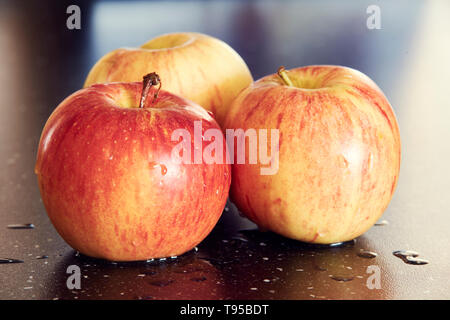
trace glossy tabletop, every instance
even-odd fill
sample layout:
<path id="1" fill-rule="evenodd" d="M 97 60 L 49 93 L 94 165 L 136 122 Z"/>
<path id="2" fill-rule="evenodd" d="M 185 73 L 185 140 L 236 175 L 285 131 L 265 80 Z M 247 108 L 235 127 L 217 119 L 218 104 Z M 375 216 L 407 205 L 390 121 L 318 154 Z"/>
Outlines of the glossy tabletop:
<path id="1" fill-rule="evenodd" d="M 0 263 L 0 299 L 418 299 L 450 299 L 450 172 L 450 107 L 449 82 L 450 76 L 449 1 L 186 1 L 150 2 L 105 1 L 81 2 L 81 30 L 68 30 L 66 24 L 68 3 L 57 1 L 50 3 L 1 1 L 0 8 L 0 258 L 18 259 L 23 263 Z M 313 64 L 332 64 L 349 66 L 364 72 L 376 82 L 390 100 L 398 119 L 402 141 L 402 163 L 398 187 L 381 223 L 353 242 L 333 247 L 311 246 L 259 231 L 229 203 L 215 229 L 197 249 L 179 258 L 145 263 L 109 263 L 77 255 L 59 236 L 48 219 L 41 200 L 34 171 L 35 158 L 40 134 L 47 118 L 60 101 L 81 87 L 90 68 L 102 55 L 115 48 L 140 45 L 156 35 L 174 31 L 197 31 L 213 35 L 229 43 L 244 58 L 256 79 L 274 72 L 281 64 L 289 68 Z M 408 264 L 392 254 L 397 250 L 415 250 L 430 263 L 423 265 Z M 66 285 L 69 265 L 78 265 L 82 271 L 81 290 L 69 290 Z M 368 29 L 366 8 L 374 2 L 381 10 L 381 29 Z M 33 223 L 33 229 L 10 229 L 7 225 Z M 374 288 L 372 275 L 379 270 L 380 288 Z M 375 258 L 359 254 L 361 249 L 377 253 Z"/>

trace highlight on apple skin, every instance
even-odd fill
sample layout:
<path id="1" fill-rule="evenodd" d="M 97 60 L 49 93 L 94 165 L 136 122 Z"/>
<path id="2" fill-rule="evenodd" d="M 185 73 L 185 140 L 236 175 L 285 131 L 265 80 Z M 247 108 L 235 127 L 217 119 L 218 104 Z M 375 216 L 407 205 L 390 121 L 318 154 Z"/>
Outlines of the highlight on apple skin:
<path id="1" fill-rule="evenodd" d="M 134 261 L 180 255 L 194 247 L 206 237 L 216 224 L 224 208 L 227 199 L 231 177 L 230 164 L 187 164 L 174 162 L 170 154 L 177 141 L 171 141 L 171 131 L 182 128 L 192 133 L 194 121 L 201 121 L 203 129 L 213 128 L 221 130 L 216 122 L 204 109 L 192 102 L 162 90 L 155 99 L 149 99 L 139 108 L 143 83 L 113 83 L 95 85 L 78 91 L 65 99 L 50 116 L 43 130 L 38 149 L 36 168 L 40 192 L 50 220 L 64 240 L 75 249 L 88 256 L 117 261 Z M 154 88 L 150 88 L 149 95 L 154 93 Z"/>
<path id="2" fill-rule="evenodd" d="M 233 164 L 230 197 L 243 213 L 263 229 L 267 229 L 290 238 L 312 243 L 327 244 L 351 240 L 366 232 L 380 217 L 388 206 L 397 184 L 401 157 L 401 146 L 399 130 L 395 115 L 388 101 L 376 84 L 361 72 L 345 67 L 324 65 L 298 68 L 267 76 L 255 82 L 241 93 L 232 104 L 223 129 L 228 128 L 275 128 L 279 129 L 279 169 L 276 175 L 260 175 L 260 164 L 249 164 L 247 153 L 245 164 Z"/>
<path id="3" fill-rule="evenodd" d="M 96 63 L 89 73 L 84 86 L 86 87 L 96 83 L 115 82 L 126 82 L 141 81 L 144 75 L 154 71 L 161 76 L 165 90 L 177 94 L 198 104 L 214 114 L 217 121 L 221 124 L 230 104 L 237 95 L 254 80 L 244 60 L 226 43 L 213 37 L 198 33 L 186 32 L 165 34 L 154 38 L 138 48 L 120 48 L 105 55 Z"/>

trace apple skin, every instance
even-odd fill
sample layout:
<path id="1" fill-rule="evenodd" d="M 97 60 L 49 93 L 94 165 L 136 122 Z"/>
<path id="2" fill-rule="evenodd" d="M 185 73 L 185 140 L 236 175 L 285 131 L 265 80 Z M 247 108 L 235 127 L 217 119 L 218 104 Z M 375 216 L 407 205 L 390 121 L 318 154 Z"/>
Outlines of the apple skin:
<path id="1" fill-rule="evenodd" d="M 229 106 L 238 93 L 252 83 L 253 79 L 247 66 L 241 57 L 228 45 L 222 41 L 213 37 L 198 33 L 172 33 L 162 35 L 155 38 L 138 48 L 121 48 L 104 55 L 92 68 L 85 82 L 85 87 L 96 83 L 115 82 L 126 82 L 141 81 L 143 75 L 154 71 L 160 75 L 163 80 L 163 86 L 165 90 L 179 95 L 197 103 L 214 114 L 217 121 L 221 124 Z"/>
<path id="2" fill-rule="evenodd" d="M 114 83 L 95 85 L 78 91 L 65 99 L 50 116 L 43 130 L 38 149 L 36 168 L 40 192 L 50 220 L 64 240 L 75 249 L 88 256 L 116 261 L 135 261 L 179 255 L 193 248 L 207 236 L 218 221 L 227 200 L 231 177 L 230 164 L 179 164 L 171 159 L 171 150 L 178 142 L 171 141 L 171 134 L 174 129 L 185 128 L 193 136 L 193 122 L 201 119 L 203 129 L 220 128 L 214 119 L 201 107 L 185 99 L 162 90 L 152 106 L 149 98 L 144 108 L 137 108 L 142 90 L 142 83 Z"/>
<path id="3" fill-rule="evenodd" d="M 225 121 L 225 128 L 252 128 L 279 128 L 279 171 L 273 175 L 260 175 L 260 164 L 248 164 L 248 145 L 245 164 L 232 164 L 233 179 L 230 191 L 231 199 L 245 215 L 263 229 L 267 229 L 290 238 L 312 243 L 327 244 L 350 240 L 359 236 L 369 229 L 380 217 L 388 205 L 396 187 L 400 167 L 401 147 L 399 130 L 395 115 L 387 99 L 373 81 L 359 71 L 339 66 L 309 66 L 291 70 L 287 73 L 295 86 L 287 86 L 277 74 L 267 76 L 257 81 L 239 95 L 233 103 Z"/>

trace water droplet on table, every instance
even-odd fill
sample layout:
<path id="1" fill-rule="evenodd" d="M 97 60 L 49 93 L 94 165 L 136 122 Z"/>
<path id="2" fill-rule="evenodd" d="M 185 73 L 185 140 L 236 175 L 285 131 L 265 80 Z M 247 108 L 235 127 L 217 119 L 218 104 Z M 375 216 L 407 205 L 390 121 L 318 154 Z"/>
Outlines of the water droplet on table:
<path id="1" fill-rule="evenodd" d="M 198 282 L 202 282 L 207 280 L 207 278 L 203 276 L 201 277 L 194 277 L 190 279 L 191 281 Z"/>
<path id="2" fill-rule="evenodd" d="M 405 257 L 410 256 L 415 257 L 419 256 L 419 253 L 415 251 L 409 250 L 396 250 L 398 251 L 394 251 L 393 254 L 398 257 Z"/>
<path id="3" fill-rule="evenodd" d="M 406 258 L 406 263 L 414 265 L 424 265 L 429 263 L 429 261 L 425 259 L 409 256 L 407 257 Z"/>
<path id="4" fill-rule="evenodd" d="M 362 258 L 371 259 L 377 257 L 377 253 L 374 252 L 361 249 L 359 253 L 357 255 Z"/>
<path id="5" fill-rule="evenodd" d="M 376 221 L 375 226 L 384 226 L 389 224 L 390 223 L 386 220 L 382 220 L 377 222 Z"/>
<path id="6" fill-rule="evenodd" d="M 419 254 L 418 252 L 409 250 L 398 250 L 393 252 L 393 255 L 399 258 L 404 262 L 408 264 L 415 265 L 424 265 L 429 263 L 429 261 L 421 258 L 418 258 Z"/>
<path id="7" fill-rule="evenodd" d="M 175 281 L 173 280 L 155 280 L 157 281 L 153 281 L 149 282 L 149 284 L 155 286 L 160 287 L 164 287 L 169 285 L 173 283 Z"/>
<path id="8" fill-rule="evenodd" d="M 233 236 L 232 239 L 237 240 L 244 242 L 248 242 L 248 239 L 245 238 L 240 236 Z"/>
<path id="9" fill-rule="evenodd" d="M 33 229 L 35 228 L 34 224 L 30 223 L 26 224 L 11 224 L 6 227 L 9 229 Z"/>
<path id="10" fill-rule="evenodd" d="M 336 281 L 342 282 L 346 282 L 351 281 L 355 278 L 352 276 L 346 276 L 334 275 L 330 275 L 330 278 Z"/>
<path id="11" fill-rule="evenodd" d="M 6 258 L 0 258 L 0 264 L 17 263 L 23 263 L 24 261 L 16 259 Z"/>

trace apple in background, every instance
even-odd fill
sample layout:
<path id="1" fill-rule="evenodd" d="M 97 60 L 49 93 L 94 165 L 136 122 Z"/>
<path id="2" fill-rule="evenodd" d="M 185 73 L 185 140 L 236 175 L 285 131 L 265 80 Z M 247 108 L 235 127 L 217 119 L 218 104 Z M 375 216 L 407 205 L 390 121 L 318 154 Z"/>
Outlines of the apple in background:
<path id="1" fill-rule="evenodd" d="M 230 194 L 232 200 L 243 213 L 262 228 L 270 230 L 290 238 L 312 243 L 327 244 L 350 240 L 364 233 L 378 220 L 388 205 L 396 187 L 400 166 L 401 150 L 399 130 L 395 115 L 388 101 L 375 83 L 359 71 L 339 66 L 308 66 L 287 71 L 280 67 L 279 73 L 264 77 L 242 92 L 233 103 L 226 118 L 224 128 L 250 128 L 279 129 L 279 171 L 273 175 L 260 175 L 260 164 L 249 164 L 247 151 L 245 164 L 233 164 L 232 169 L 233 179 Z"/>
<path id="2" fill-rule="evenodd" d="M 159 36 L 147 42 L 139 48 L 123 48 L 112 51 L 101 58 L 90 71 L 85 83 L 85 87 L 96 83 L 141 81 L 143 75 L 154 71 L 162 77 L 165 90 L 177 94 L 197 103 L 213 114 L 220 125 L 230 104 L 237 95 L 241 91 L 253 81 L 250 71 L 241 57 L 228 45 L 222 41 L 207 35 L 196 33 L 172 33 Z"/>
<path id="3" fill-rule="evenodd" d="M 220 216 L 227 200 L 231 176 L 229 164 L 191 164 L 179 163 L 171 157 L 172 148 L 179 142 L 171 140 L 171 131 L 182 128 L 193 134 L 194 121 L 201 121 L 203 129 L 221 129 L 216 122 L 204 109 L 192 102 L 162 90 L 149 100 L 145 98 L 154 94 L 154 80 L 145 83 L 116 83 L 95 85 L 78 91 L 65 99 L 50 116 L 43 130 L 37 154 L 36 172 L 43 202 L 51 221 L 61 236 L 75 249 L 88 256 L 117 261 L 135 261 L 179 255 L 191 249 L 203 240 L 214 227 Z"/>

